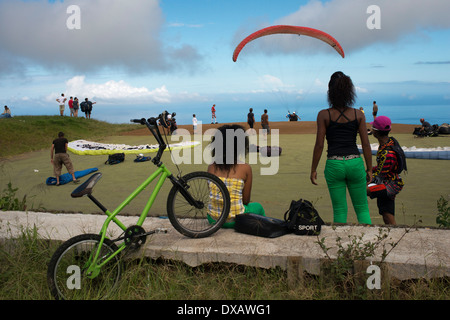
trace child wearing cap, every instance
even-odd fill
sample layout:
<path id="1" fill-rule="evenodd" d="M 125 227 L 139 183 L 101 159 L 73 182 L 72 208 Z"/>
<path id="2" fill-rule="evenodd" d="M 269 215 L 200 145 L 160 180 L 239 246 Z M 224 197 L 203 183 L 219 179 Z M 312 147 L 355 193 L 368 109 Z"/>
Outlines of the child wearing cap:
<path id="1" fill-rule="evenodd" d="M 372 199 L 377 198 L 377 205 L 379 210 L 379 214 L 383 216 L 383 220 L 385 224 L 396 225 L 395 216 L 395 199 L 397 194 L 402 190 L 404 183 L 399 174 L 403 171 L 407 170 L 406 163 L 406 159 L 403 151 L 397 140 L 389 135 L 391 128 L 391 120 L 385 116 L 378 116 L 372 124 L 372 130 L 374 137 L 379 141 L 379 147 L 376 157 L 377 165 L 373 169 L 373 177 L 368 186 L 367 191 L 368 196 Z"/>

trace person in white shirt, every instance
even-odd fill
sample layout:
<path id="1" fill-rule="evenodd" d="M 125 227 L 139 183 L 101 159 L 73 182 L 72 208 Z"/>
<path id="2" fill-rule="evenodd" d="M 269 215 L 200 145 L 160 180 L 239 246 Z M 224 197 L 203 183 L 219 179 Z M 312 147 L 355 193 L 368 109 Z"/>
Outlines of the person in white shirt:
<path id="1" fill-rule="evenodd" d="M 63 93 L 62 92 L 61 97 L 60 97 L 55 100 L 59 103 L 60 115 L 63 116 L 64 116 L 65 107 L 65 103 L 67 99 L 65 98 Z"/>
<path id="2" fill-rule="evenodd" d="M 194 133 L 196 132 L 197 128 L 197 126 L 198 122 L 195 114 L 193 114 L 193 118 L 192 120 Z"/>

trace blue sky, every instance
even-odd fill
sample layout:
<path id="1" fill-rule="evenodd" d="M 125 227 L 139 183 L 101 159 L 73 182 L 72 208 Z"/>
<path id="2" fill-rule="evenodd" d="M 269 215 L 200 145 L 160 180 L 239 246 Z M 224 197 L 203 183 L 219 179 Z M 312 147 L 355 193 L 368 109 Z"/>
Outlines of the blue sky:
<path id="1" fill-rule="evenodd" d="M 217 105 L 219 121 L 243 121 L 250 106 L 260 113 L 267 107 L 272 120 L 283 120 L 288 110 L 300 112 L 305 120 L 314 120 L 318 110 L 326 107 L 327 80 L 334 71 L 341 70 L 352 77 L 358 93 L 357 106 L 371 107 L 371 102 L 376 99 L 383 113 L 400 122 L 416 121 L 411 119 L 425 117 L 434 122 L 450 122 L 450 19 L 450 0 L 331 0 L 327 1 L 285 0 L 281 1 L 243 0 L 77 0 L 72 1 L 20 0 L 0 0 L 0 104 L 10 106 L 14 115 L 43 114 L 59 114 L 55 99 L 63 92 L 68 96 L 88 97 L 95 102 L 93 117 L 112 122 L 125 122 L 134 117 L 152 116 L 163 110 L 176 111 L 179 122 L 188 124 L 194 112 L 205 122 L 209 122 L 210 108 L 213 103 Z M 236 63 L 231 60 L 235 46 L 249 34 L 264 27 L 285 24 L 312 27 L 328 33 L 338 40 L 347 55 L 344 60 L 329 46 L 318 40 L 305 37 L 272 36 L 256 40 L 244 48 Z M 66 22 L 74 17 L 79 18 L 79 29 L 69 29 Z M 66 11 L 72 4 L 79 8 L 78 16 Z M 368 28 L 368 22 L 378 24 L 376 29 Z M 367 11 L 374 4 L 379 11 Z"/>

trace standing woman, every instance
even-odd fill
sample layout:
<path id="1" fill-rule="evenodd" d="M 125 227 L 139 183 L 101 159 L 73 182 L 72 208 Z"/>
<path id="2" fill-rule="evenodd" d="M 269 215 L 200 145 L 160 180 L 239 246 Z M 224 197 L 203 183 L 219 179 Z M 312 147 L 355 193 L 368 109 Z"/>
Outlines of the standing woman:
<path id="1" fill-rule="evenodd" d="M 78 99 L 79 98 L 75 97 L 73 103 L 74 117 L 78 117 L 79 103 Z"/>
<path id="2" fill-rule="evenodd" d="M 317 186 L 317 168 L 323 151 L 325 136 L 328 144 L 327 158 L 325 170 L 325 176 L 332 203 L 335 223 L 347 223 L 347 210 L 346 189 L 348 189 L 359 224 L 371 224 L 366 191 L 367 181 L 367 174 L 372 180 L 372 157 L 364 114 L 359 110 L 352 108 L 356 100 L 355 88 L 350 77 L 341 72 L 336 72 L 331 76 L 328 93 L 328 102 L 331 108 L 320 111 L 317 118 L 317 133 L 312 162 L 310 179 L 313 184 Z M 359 152 L 356 142 L 358 132 L 361 140 L 366 168 Z"/>

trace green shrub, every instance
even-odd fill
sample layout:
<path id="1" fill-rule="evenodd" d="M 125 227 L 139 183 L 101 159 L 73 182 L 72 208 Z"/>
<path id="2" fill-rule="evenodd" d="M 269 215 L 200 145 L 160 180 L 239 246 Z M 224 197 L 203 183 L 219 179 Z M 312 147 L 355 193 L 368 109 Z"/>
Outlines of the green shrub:
<path id="1" fill-rule="evenodd" d="M 442 195 L 441 198 L 437 201 L 438 215 L 437 213 L 436 223 L 440 226 L 438 227 L 450 228 L 450 208 L 448 205 L 448 200 L 446 200 Z"/>
<path id="2" fill-rule="evenodd" d="M 19 188 L 13 188 L 11 182 L 9 182 L 7 186 L 2 192 L 0 196 L 0 210 L 5 211 L 25 211 L 27 206 L 26 203 L 26 195 L 24 196 L 22 200 L 20 200 L 15 196 L 18 189 Z"/>

